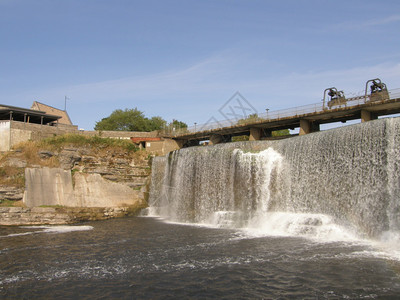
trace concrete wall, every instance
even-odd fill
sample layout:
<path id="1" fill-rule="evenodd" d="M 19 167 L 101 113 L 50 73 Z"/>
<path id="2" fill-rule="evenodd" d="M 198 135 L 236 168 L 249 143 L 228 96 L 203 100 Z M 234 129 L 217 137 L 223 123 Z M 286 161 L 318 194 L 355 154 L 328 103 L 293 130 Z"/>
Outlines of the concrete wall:
<path id="1" fill-rule="evenodd" d="M 183 144 L 183 142 L 181 142 L 171 139 L 165 139 L 163 142 L 163 155 L 175 150 L 182 148 Z"/>
<path id="2" fill-rule="evenodd" d="M 8 121 L 1 121 L 0 124 L 0 151 L 9 151 L 10 149 L 10 122 Z"/>
<path id="3" fill-rule="evenodd" d="M 88 136 L 98 136 L 106 138 L 112 138 L 129 139 L 132 137 L 155 137 L 159 136 L 157 131 L 149 132 L 141 132 L 121 131 L 80 131 L 81 134 Z"/>
<path id="4" fill-rule="evenodd" d="M 24 203 L 29 207 L 34 207 L 44 205 L 53 205 L 74 206 L 75 201 L 73 191 L 72 179 L 70 170 L 65 170 L 58 168 L 25 168 L 25 186 L 26 186 L 24 198 Z"/>
<path id="5" fill-rule="evenodd" d="M 9 151 L 11 148 L 19 143 L 24 142 L 30 140 L 40 140 L 44 138 L 51 137 L 55 135 L 70 133 L 77 133 L 77 126 L 66 125 L 62 125 L 58 127 L 30 123 L 26 123 L 17 121 L 0 121 L 0 151 Z"/>
<path id="6" fill-rule="evenodd" d="M 90 174 L 74 173 L 74 185 L 70 170 L 65 170 L 58 168 L 25 168 L 26 186 L 24 198 L 24 202 L 27 207 L 35 207 L 43 205 L 58 205 L 70 207 L 116 207 L 137 205 L 144 197 L 140 191 L 134 190 L 123 184 L 109 181 L 104 179 L 98 174 Z"/>
<path id="7" fill-rule="evenodd" d="M 27 140 L 32 140 L 32 131 L 26 130 L 17 129 L 11 128 L 11 140 L 10 138 L 11 143 L 11 147 L 12 147 L 22 142 L 29 141 Z"/>

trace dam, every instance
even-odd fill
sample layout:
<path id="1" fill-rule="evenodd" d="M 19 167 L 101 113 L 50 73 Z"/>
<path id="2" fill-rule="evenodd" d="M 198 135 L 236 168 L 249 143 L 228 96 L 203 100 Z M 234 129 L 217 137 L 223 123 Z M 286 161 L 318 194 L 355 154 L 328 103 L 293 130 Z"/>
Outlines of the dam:
<path id="1" fill-rule="evenodd" d="M 273 228 L 279 228 L 283 232 L 308 236 L 318 235 L 321 231 L 332 230 L 338 225 L 359 237 L 378 239 L 398 238 L 400 227 L 399 202 L 400 180 L 400 118 L 387 118 L 278 141 L 259 141 L 222 144 L 206 147 L 195 147 L 178 150 L 166 156 L 154 158 L 149 212 L 151 215 L 160 216 L 175 222 L 202 224 L 210 224 L 218 227 L 266 229 L 266 233 L 273 234 Z"/>

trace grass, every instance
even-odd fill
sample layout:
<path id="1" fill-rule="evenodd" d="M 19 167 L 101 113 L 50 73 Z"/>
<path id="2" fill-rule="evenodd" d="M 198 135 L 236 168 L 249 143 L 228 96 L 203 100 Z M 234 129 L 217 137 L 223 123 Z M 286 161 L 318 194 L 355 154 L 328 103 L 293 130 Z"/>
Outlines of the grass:
<path id="1" fill-rule="evenodd" d="M 0 200 L 0 207 L 25 207 L 25 206 L 22 200 L 17 201 L 9 200 Z"/>
<path id="2" fill-rule="evenodd" d="M 25 182 L 24 169 L 22 168 L 17 168 L 9 166 L 2 166 L 4 167 L 0 167 L 0 184 L 3 185 L 11 186 L 16 187 L 23 187 L 25 186 Z"/>
<path id="3" fill-rule="evenodd" d="M 3 155 L 0 159 L 0 163 L 5 160 L 11 155 L 16 158 L 26 161 L 28 167 L 33 165 L 37 165 L 45 167 L 59 167 L 60 165 L 58 160 L 55 156 L 48 158 L 41 158 L 38 153 L 45 150 L 47 151 L 58 152 L 67 147 L 87 148 L 95 151 L 97 155 L 102 155 L 108 152 L 120 152 L 126 154 L 134 153 L 139 149 L 129 140 L 124 140 L 108 138 L 102 138 L 98 136 L 89 137 L 78 134 L 65 134 L 67 135 L 62 135 L 44 139 L 40 141 L 30 141 L 21 143 L 15 146 L 16 152 Z M 0 177 L 6 175 L 4 172 L 0 171 Z"/>
<path id="4" fill-rule="evenodd" d="M 59 149 L 68 145 L 78 147 L 83 147 L 106 148 L 120 148 L 126 151 L 130 152 L 134 152 L 138 150 L 138 149 L 130 140 L 126 140 L 109 138 L 104 138 L 97 136 L 90 137 L 82 135 L 76 134 L 67 134 L 45 139 L 40 142 L 40 144 L 42 147 L 54 149 Z"/>

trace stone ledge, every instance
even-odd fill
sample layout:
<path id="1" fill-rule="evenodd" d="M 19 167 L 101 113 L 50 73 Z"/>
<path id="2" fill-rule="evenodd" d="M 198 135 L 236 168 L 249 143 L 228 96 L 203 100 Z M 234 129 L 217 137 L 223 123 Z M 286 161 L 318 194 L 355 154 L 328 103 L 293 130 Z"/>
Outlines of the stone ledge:
<path id="1" fill-rule="evenodd" d="M 140 209 L 144 207 L 144 205 L 136 205 L 138 206 L 122 207 L 110 207 L 104 208 L 100 207 L 90 208 L 68 207 L 35 207 L 31 208 L 15 207 L 0 207 L 0 225 L 7 226 L 32 225 L 57 225 L 77 223 L 87 221 L 103 220 L 122 217 L 137 214 Z"/>

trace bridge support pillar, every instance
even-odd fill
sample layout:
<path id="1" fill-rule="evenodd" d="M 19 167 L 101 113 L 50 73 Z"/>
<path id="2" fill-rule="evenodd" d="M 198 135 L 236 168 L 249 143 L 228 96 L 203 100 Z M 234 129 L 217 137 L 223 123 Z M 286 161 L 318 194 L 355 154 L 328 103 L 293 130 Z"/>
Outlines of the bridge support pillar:
<path id="1" fill-rule="evenodd" d="M 316 132 L 320 130 L 320 128 L 319 124 L 313 122 L 313 121 L 303 119 L 301 120 L 300 121 L 300 128 L 299 135 L 303 135 L 308 134 L 314 132 Z"/>
<path id="2" fill-rule="evenodd" d="M 223 142 L 223 137 L 220 135 L 212 135 L 210 138 L 210 143 L 211 145 L 215 145 L 220 143 Z"/>
<path id="3" fill-rule="evenodd" d="M 249 142 L 250 141 L 261 140 L 262 135 L 263 137 L 263 132 L 261 128 L 250 128 Z"/>
<path id="4" fill-rule="evenodd" d="M 365 122 L 377 119 L 377 118 L 376 114 L 372 113 L 372 112 L 365 110 L 361 110 L 361 122 Z"/>

